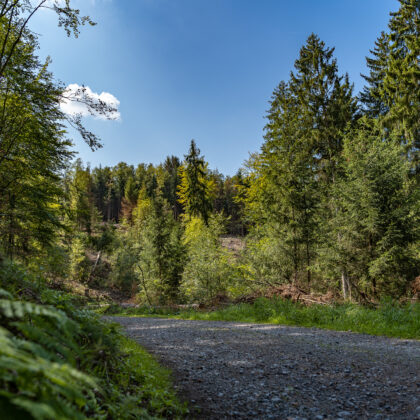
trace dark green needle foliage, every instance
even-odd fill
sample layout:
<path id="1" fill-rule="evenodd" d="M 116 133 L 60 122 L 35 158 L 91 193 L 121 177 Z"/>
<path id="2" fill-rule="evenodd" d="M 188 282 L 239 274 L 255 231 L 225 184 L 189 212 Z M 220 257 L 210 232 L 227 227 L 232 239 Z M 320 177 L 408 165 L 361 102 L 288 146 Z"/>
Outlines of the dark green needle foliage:
<path id="1" fill-rule="evenodd" d="M 272 256 L 282 262 L 278 280 L 295 282 L 300 278 L 306 277 L 307 283 L 311 283 L 312 267 L 317 256 L 317 243 L 322 231 L 322 222 L 332 211 L 329 199 L 331 185 L 337 180 L 343 144 L 343 134 L 347 126 L 352 120 L 355 109 L 355 103 L 347 76 L 339 76 L 336 61 L 333 57 L 333 49 L 329 48 L 313 33 L 301 49 L 289 82 L 281 82 L 273 94 L 266 127 L 265 141 L 260 154 L 252 163 L 252 167 L 256 181 L 249 191 L 248 205 L 254 218 L 254 222 L 266 224 L 270 233 L 267 238 L 273 238 L 271 247 L 278 249 L 281 255 L 271 252 Z M 264 237 L 254 249 L 268 250 Z M 262 258 L 265 259 L 269 256 L 263 251 Z"/>
<path id="2" fill-rule="evenodd" d="M 369 75 L 362 75 L 367 83 L 360 95 L 360 99 L 363 105 L 363 109 L 366 115 L 375 118 L 388 114 L 389 108 L 390 100 L 383 97 L 385 93 L 383 87 L 384 79 L 387 69 L 390 49 L 389 44 L 389 38 L 386 32 L 382 32 L 380 37 L 376 40 L 374 49 L 370 51 L 371 56 L 366 58 L 366 64 L 369 70 Z"/>
<path id="3" fill-rule="evenodd" d="M 204 156 L 200 156 L 200 150 L 193 139 L 190 146 L 189 152 L 185 157 L 185 162 L 180 171 L 181 182 L 178 188 L 178 199 L 184 208 L 185 213 L 189 216 L 195 216 L 202 217 L 207 225 L 209 217 L 212 208 L 212 202 L 211 198 L 212 192 L 212 185 L 208 177 L 207 170 L 207 165 L 204 160 Z"/>
<path id="4" fill-rule="evenodd" d="M 364 77 L 368 83 L 361 97 L 369 116 L 380 117 L 381 124 L 397 133 L 396 139 L 405 146 L 405 151 L 413 169 L 418 172 L 419 161 L 420 137 L 420 65 L 419 61 L 420 51 L 420 2 L 416 0 L 400 0 L 400 9 L 396 12 L 391 13 L 388 32 L 382 33 L 376 42 L 371 57 L 367 57 L 367 64 L 370 70 L 370 74 Z"/>
<path id="5" fill-rule="evenodd" d="M 337 265 L 344 263 L 351 282 L 357 292 L 365 295 L 398 297 L 404 294 L 410 281 L 414 278 L 419 269 L 414 247 L 419 238 L 419 209 L 417 205 L 420 199 L 419 190 L 415 188 L 415 181 L 410 178 L 410 166 L 404 155 L 403 147 L 396 142 L 386 138 L 386 132 L 380 129 L 377 122 L 363 118 L 356 129 L 348 135 L 345 142 L 343 167 L 344 175 L 336 189 L 337 201 L 340 207 L 331 226 L 335 225 L 340 239 L 337 243 L 339 251 Z"/>

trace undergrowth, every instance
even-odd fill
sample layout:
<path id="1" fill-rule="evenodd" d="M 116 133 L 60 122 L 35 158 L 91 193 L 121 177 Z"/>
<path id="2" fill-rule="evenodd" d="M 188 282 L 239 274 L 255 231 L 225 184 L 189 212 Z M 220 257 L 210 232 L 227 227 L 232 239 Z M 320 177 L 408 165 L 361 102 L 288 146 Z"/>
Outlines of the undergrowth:
<path id="1" fill-rule="evenodd" d="M 415 303 L 400 305 L 390 300 L 383 300 L 377 308 L 373 308 L 351 303 L 330 305 L 316 305 L 306 306 L 302 304 L 279 298 L 272 299 L 260 298 L 251 304 L 233 304 L 224 308 L 211 311 L 205 311 L 189 309 L 185 310 L 179 310 L 168 308 L 139 307 L 135 308 L 124 308 L 114 305 L 102 308 L 103 313 L 128 316 L 152 316 L 171 317 L 179 319 L 268 323 L 309 327 L 315 327 L 343 331 L 348 331 L 393 337 L 420 339 L 420 303 Z"/>
<path id="2" fill-rule="evenodd" d="M 98 315 L 84 308 L 83 302 L 73 296 L 48 288 L 44 280 L 29 273 L 15 264 L 5 263 L 0 268 L 0 411 L 2 420 L 37 419 L 41 420 L 76 419 L 129 419 L 182 418 L 187 412 L 185 405 L 180 403 L 171 388 L 169 372 L 158 365 L 156 361 L 138 345 L 120 333 L 117 324 L 101 321 Z"/>

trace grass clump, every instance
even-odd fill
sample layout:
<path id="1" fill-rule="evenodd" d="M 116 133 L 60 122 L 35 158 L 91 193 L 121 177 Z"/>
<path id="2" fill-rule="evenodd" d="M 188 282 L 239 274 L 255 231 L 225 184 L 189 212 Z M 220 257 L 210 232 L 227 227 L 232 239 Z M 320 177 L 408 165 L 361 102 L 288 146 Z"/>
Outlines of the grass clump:
<path id="1" fill-rule="evenodd" d="M 415 339 L 420 339 L 420 303 L 413 303 L 400 305 L 391 300 L 383 300 L 376 309 L 352 303 L 328 305 L 316 305 L 306 306 L 302 304 L 279 298 L 270 299 L 260 298 L 253 303 L 232 304 L 224 308 L 210 311 L 203 311 L 190 309 L 186 310 L 176 310 L 168 308 L 153 308 L 149 307 L 129 308 L 122 308 L 115 305 L 108 308 L 106 313 L 130 316 L 155 316 L 194 320 L 225 321 L 268 323 L 309 327 L 315 327 L 343 331 L 348 331 L 393 337 Z"/>
<path id="2" fill-rule="evenodd" d="M 2 419 L 40 419 L 131 419 L 182 418 L 187 412 L 185 405 L 180 403 L 171 387 L 169 373 L 138 345 L 120 333 L 118 324 L 101 321 L 98 315 L 82 307 L 84 302 L 70 295 L 48 288 L 44 280 L 36 277 L 14 264 L 7 263 L 0 266 L 0 411 Z"/>

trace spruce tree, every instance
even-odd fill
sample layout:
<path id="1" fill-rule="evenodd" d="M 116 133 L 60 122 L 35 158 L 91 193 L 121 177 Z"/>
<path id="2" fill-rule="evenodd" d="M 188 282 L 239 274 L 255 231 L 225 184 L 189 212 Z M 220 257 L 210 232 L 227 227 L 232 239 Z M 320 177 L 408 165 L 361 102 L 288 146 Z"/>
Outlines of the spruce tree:
<path id="1" fill-rule="evenodd" d="M 147 210 L 143 215 L 143 220 L 138 220 L 141 224 L 137 239 L 139 251 L 138 263 L 141 268 L 141 276 L 144 281 L 143 288 L 145 293 L 152 293 L 155 299 L 161 303 L 167 302 L 169 300 L 173 301 L 177 298 L 183 270 L 185 257 L 185 251 L 182 242 L 182 231 L 180 226 L 174 219 L 168 204 L 159 192 L 156 198 L 152 200 L 148 199 L 149 204 Z"/>
<path id="2" fill-rule="evenodd" d="M 364 87 L 360 95 L 360 99 L 363 105 L 363 112 L 370 117 L 375 118 L 386 115 L 389 110 L 390 99 L 384 98 L 385 93 L 383 88 L 384 78 L 387 70 L 390 50 L 389 45 L 389 36 L 383 31 L 380 36 L 375 42 L 375 46 L 373 50 L 370 49 L 371 57 L 366 57 L 366 64 L 369 70 L 369 75 L 361 75 L 369 85 Z"/>
<path id="3" fill-rule="evenodd" d="M 283 249 L 289 257 L 292 268 L 294 282 L 298 277 L 299 273 L 306 265 L 307 278 L 310 282 L 310 273 L 309 268 L 313 252 L 314 234 L 314 213 L 316 206 L 316 193 L 314 171 L 314 159 L 300 122 L 299 101 L 292 91 L 289 84 L 281 83 L 274 93 L 268 117 L 269 121 L 266 127 L 265 142 L 262 149 L 257 169 L 259 176 L 263 178 L 265 187 L 262 195 L 264 217 L 271 227 L 284 242 Z"/>
<path id="4" fill-rule="evenodd" d="M 384 34 L 377 40 L 375 49 L 371 52 L 374 56 L 367 59 L 367 64 L 370 70 L 370 75 L 365 77 L 368 84 L 361 96 L 369 116 L 380 117 L 381 124 L 388 129 L 397 132 L 393 139 L 404 146 L 406 154 L 411 163 L 412 168 L 416 171 L 420 171 L 420 68 L 419 64 L 420 50 L 420 2 L 416 0 L 400 0 L 400 9 L 391 15 L 388 34 Z M 375 109 L 380 112 L 373 112 Z"/>
<path id="5" fill-rule="evenodd" d="M 389 26 L 390 50 L 389 63 L 383 82 L 383 91 L 392 101 L 392 105 L 386 118 L 391 125 L 401 130 L 406 139 L 407 145 L 418 151 L 420 144 L 420 41 L 420 0 L 400 0 L 401 5 L 399 10 L 391 15 Z"/>
<path id="6" fill-rule="evenodd" d="M 185 213 L 189 216 L 193 216 L 202 217 L 205 223 L 208 223 L 209 216 L 212 210 L 212 184 L 208 178 L 207 167 L 203 156 L 200 156 L 200 150 L 193 139 L 191 141 L 189 152 L 185 157 L 185 161 L 180 170 L 180 174 L 181 182 L 178 189 L 178 200 L 183 205 Z"/>
<path id="7" fill-rule="evenodd" d="M 92 222 L 95 214 L 93 194 L 92 193 L 92 180 L 89 166 L 84 168 L 80 159 L 78 159 L 73 166 L 72 177 L 69 187 L 70 208 L 76 229 L 84 231 L 89 235 L 92 233 Z"/>
<path id="8" fill-rule="evenodd" d="M 124 196 L 122 200 L 122 215 L 123 219 L 131 225 L 132 223 L 132 214 L 137 202 L 139 192 L 134 177 L 130 176 L 127 180 L 124 190 Z"/>
<path id="9" fill-rule="evenodd" d="M 331 268 L 336 269 L 344 265 L 351 284 L 359 293 L 368 297 L 377 297 L 381 295 L 399 296 L 403 294 L 419 268 L 419 262 L 413 246 L 419 238 L 419 212 L 418 208 L 419 190 L 413 190 L 414 180 L 409 176 L 410 166 L 404 155 L 402 146 L 392 139 L 385 140 L 388 133 L 380 128 L 378 121 L 363 118 L 353 132 L 349 133 L 345 141 L 343 166 L 344 176 L 335 188 L 339 210 L 331 224 L 341 239 L 336 243 L 335 252 L 330 248 Z"/>
<path id="10" fill-rule="evenodd" d="M 356 103 L 352 95 L 353 89 L 349 82 L 348 75 L 339 76 L 337 63 L 335 58 L 333 58 L 334 48 L 328 48 L 315 34 L 311 34 L 305 45 L 301 48 L 299 56 L 295 63 L 295 72 L 291 73 L 290 88 L 293 96 L 297 97 L 300 115 L 299 120 L 302 128 L 307 150 L 309 152 L 320 181 L 327 185 L 333 183 L 337 175 L 337 167 L 341 157 L 343 132 L 348 124 L 352 119 L 356 110 Z"/>
<path id="11" fill-rule="evenodd" d="M 308 284 L 311 280 L 311 267 L 315 262 L 317 254 L 317 243 L 322 234 L 323 228 L 334 210 L 330 200 L 330 187 L 338 180 L 343 140 L 343 135 L 348 123 L 352 121 L 356 106 L 347 76 L 339 76 L 336 61 L 333 57 L 334 49 L 328 47 L 313 33 L 301 49 L 289 82 L 281 82 L 273 94 L 266 127 L 265 141 L 262 147 L 260 155 L 253 161 L 254 181 L 248 193 L 248 208 L 253 215 L 255 222 L 259 218 L 270 225 L 270 233 L 282 238 L 282 245 L 277 245 L 288 258 L 294 281 L 304 270 Z"/>
<path id="12" fill-rule="evenodd" d="M 182 207 L 178 200 L 177 191 L 180 181 L 179 170 L 181 163 L 177 156 L 168 156 L 165 160 L 163 167 L 165 174 L 163 189 L 163 195 L 168 202 L 172 208 L 174 216 L 177 220 L 182 211 Z"/>

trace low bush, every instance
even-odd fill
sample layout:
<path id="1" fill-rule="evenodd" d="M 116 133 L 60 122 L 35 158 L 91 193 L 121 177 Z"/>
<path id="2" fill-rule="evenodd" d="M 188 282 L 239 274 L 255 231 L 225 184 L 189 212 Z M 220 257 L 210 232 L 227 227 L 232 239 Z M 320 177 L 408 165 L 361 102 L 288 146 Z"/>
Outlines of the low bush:
<path id="1" fill-rule="evenodd" d="M 169 373 L 158 365 L 156 361 L 140 347 L 120 333 L 116 324 L 101 321 L 98 315 L 84 308 L 81 301 L 67 294 L 48 288 L 42 278 L 33 276 L 17 265 L 6 263 L 0 269 L 0 411 L 3 419 L 99 419 L 178 418 L 183 417 L 187 410 L 177 399 L 170 387 Z"/>

